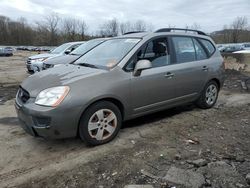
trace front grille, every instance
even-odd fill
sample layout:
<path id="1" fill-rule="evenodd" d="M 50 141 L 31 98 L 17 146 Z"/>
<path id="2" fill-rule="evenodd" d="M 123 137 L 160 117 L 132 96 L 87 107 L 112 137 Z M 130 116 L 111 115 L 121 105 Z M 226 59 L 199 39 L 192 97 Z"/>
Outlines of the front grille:
<path id="1" fill-rule="evenodd" d="M 30 96 L 28 92 L 29 91 L 27 91 L 21 87 L 20 87 L 18 91 L 18 98 L 24 103 L 25 103 L 29 100 Z"/>

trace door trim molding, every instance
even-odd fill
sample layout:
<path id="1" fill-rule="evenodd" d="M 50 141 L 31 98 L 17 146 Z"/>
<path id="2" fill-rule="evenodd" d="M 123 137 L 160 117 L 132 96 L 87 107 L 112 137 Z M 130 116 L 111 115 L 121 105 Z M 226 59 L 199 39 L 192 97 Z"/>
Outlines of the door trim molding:
<path id="1" fill-rule="evenodd" d="M 159 106 L 160 106 L 171 103 L 175 102 L 179 100 L 185 99 L 191 97 L 195 97 L 193 96 L 197 95 L 197 93 L 193 93 L 191 94 L 186 95 L 179 97 L 178 97 L 171 99 L 155 103 L 151 104 L 136 108 L 133 110 L 136 112 L 144 110 L 149 110 L 147 109 L 153 108 Z"/>

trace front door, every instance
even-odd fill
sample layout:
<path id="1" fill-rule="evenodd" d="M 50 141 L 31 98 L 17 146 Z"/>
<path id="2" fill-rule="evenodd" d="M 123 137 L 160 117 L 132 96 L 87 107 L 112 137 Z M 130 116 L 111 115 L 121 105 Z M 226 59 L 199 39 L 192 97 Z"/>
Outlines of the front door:
<path id="1" fill-rule="evenodd" d="M 158 109 L 165 106 L 167 102 L 175 97 L 175 89 L 176 85 L 172 80 L 172 76 L 169 72 L 169 66 L 171 66 L 171 61 L 168 42 L 166 37 L 157 38 L 149 41 L 145 48 L 139 51 L 134 61 L 139 61 L 137 60 L 146 59 L 152 62 L 152 68 L 142 71 L 140 76 L 134 76 L 131 72 L 131 103 L 133 107 L 133 114 L 140 115 L 138 114 Z"/>

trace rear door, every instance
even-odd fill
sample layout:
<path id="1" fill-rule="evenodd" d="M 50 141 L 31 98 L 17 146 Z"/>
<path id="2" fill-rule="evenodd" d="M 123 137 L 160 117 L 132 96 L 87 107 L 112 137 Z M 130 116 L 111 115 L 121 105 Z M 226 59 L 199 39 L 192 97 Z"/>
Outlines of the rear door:
<path id="1" fill-rule="evenodd" d="M 172 36 L 171 39 L 172 48 L 175 53 L 175 64 L 169 67 L 169 71 L 174 75 L 173 80 L 176 85 L 175 88 L 175 97 L 181 101 L 190 101 L 196 98 L 204 86 L 208 76 L 208 67 L 207 54 L 201 43 L 195 38 L 187 36 Z"/>

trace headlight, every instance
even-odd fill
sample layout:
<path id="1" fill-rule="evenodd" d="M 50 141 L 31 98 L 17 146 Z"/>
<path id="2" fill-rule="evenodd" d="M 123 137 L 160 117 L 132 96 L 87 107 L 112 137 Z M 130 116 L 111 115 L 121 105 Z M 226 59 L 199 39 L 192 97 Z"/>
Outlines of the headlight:
<path id="1" fill-rule="evenodd" d="M 43 67 L 44 69 L 53 68 L 55 66 L 53 64 L 49 64 L 43 63 Z"/>
<path id="2" fill-rule="evenodd" d="M 50 88 L 44 90 L 40 92 L 36 98 L 35 103 L 36 104 L 46 106 L 55 107 L 59 105 L 67 95 L 69 91 L 69 87 L 67 86 L 60 86 L 56 87 Z"/>
<path id="3" fill-rule="evenodd" d="M 33 59 L 29 62 L 33 63 L 34 62 L 40 61 L 44 61 L 49 58 L 47 57 L 43 58 Z"/>

